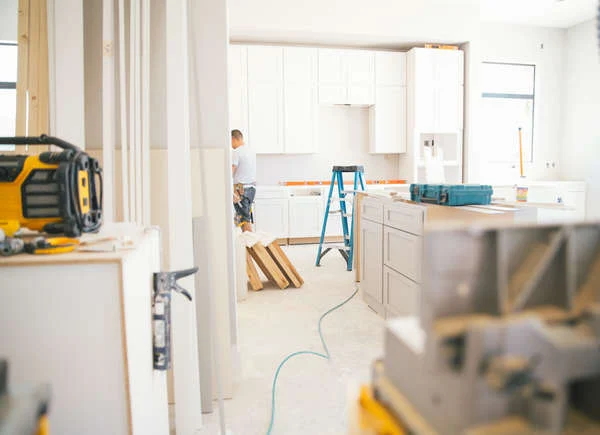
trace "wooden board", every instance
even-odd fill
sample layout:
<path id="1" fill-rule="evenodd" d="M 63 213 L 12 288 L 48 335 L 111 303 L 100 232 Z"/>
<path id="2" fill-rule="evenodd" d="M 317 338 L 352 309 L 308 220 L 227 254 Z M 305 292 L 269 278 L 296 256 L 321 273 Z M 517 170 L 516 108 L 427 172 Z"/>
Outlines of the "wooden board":
<path id="1" fill-rule="evenodd" d="M 303 237 L 299 238 L 288 238 L 288 245 L 303 244 L 318 244 L 320 240 L 320 237 Z M 338 243 L 343 242 L 343 236 L 326 236 L 323 242 L 330 243 Z"/>
<path id="2" fill-rule="evenodd" d="M 277 243 L 273 242 L 267 246 L 267 250 L 276 263 L 283 272 L 288 280 L 297 288 L 301 287 L 303 285 L 304 281 L 301 276 L 298 272 L 285 253 Z"/>
<path id="3" fill-rule="evenodd" d="M 250 255 L 248 251 L 246 253 L 246 269 L 249 283 L 252 290 L 257 291 L 263 289 L 263 285 L 258 274 L 258 272 Z"/>
<path id="4" fill-rule="evenodd" d="M 267 277 L 270 280 L 274 283 L 281 289 L 283 289 L 289 286 L 289 282 L 265 248 L 261 243 L 257 243 L 247 250 L 256 263 Z"/>

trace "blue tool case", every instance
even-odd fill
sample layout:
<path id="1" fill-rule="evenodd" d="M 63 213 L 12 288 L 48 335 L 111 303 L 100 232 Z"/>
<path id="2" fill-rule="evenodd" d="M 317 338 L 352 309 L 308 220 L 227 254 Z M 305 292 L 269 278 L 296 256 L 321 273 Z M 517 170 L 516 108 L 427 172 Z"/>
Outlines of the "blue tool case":
<path id="1" fill-rule="evenodd" d="M 488 185 L 445 185 L 423 184 L 411 184 L 410 188 L 411 200 L 417 202 L 424 202 L 449 206 L 476 205 L 485 205 L 490 204 L 493 191 L 492 186 Z"/>

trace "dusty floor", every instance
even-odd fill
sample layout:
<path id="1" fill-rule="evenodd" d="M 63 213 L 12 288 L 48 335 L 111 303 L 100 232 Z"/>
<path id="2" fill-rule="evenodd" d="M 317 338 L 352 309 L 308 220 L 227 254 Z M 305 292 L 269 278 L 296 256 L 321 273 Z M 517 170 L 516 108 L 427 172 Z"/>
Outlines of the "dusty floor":
<path id="1" fill-rule="evenodd" d="M 236 384 L 234 399 L 224 402 L 228 433 L 236 435 L 251 435 L 266 434 L 270 415 L 271 383 L 277 366 L 287 354 L 300 350 L 322 351 L 317 326 L 320 315 L 352 294 L 354 288 L 354 273 L 346 271 L 344 261 L 337 252 L 331 252 L 323 258 L 321 268 L 314 267 L 317 245 L 283 247 L 306 281 L 301 289 L 280 290 L 270 286 L 259 292 L 249 292 L 247 300 L 238 305 L 240 348 L 242 359 L 241 380 Z M 312 356 L 302 355 L 289 360 L 280 373 L 277 388 L 275 422 L 272 434 L 347 434 L 347 402 L 359 384 L 369 380 L 371 362 L 382 354 L 383 334 L 383 320 L 370 310 L 358 294 L 348 304 L 328 316 L 323 322 L 323 332 L 332 357 L 330 361 Z M 204 427 L 200 434 L 214 435 L 219 433 L 217 408 L 215 402 L 215 413 L 204 415 Z"/>

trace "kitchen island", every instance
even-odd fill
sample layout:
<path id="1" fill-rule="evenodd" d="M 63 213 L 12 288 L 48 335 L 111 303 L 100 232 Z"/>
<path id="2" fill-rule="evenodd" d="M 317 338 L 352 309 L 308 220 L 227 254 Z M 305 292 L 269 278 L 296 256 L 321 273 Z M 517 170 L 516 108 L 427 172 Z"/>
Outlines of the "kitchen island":
<path id="1" fill-rule="evenodd" d="M 387 318 L 402 315 L 416 315 L 418 311 L 421 285 L 423 281 L 422 272 L 423 256 L 422 252 L 423 238 L 429 229 L 463 227 L 468 226 L 477 227 L 510 225 L 516 222 L 537 224 L 537 208 L 533 206 L 514 207 L 509 205 L 482 207 L 471 206 L 463 207 L 450 207 L 411 202 L 398 195 L 387 195 L 371 193 L 357 195 L 357 208 L 355 234 L 355 267 L 356 281 L 360 283 L 361 293 L 366 303 L 380 315 Z"/>

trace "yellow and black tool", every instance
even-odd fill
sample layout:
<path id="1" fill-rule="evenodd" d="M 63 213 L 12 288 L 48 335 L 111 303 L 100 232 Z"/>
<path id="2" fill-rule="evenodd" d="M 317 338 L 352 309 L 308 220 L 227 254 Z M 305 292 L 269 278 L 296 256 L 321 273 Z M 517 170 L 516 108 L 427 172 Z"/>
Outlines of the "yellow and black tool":
<path id="1" fill-rule="evenodd" d="M 0 228 L 4 230 L 7 236 L 11 236 L 22 227 L 37 231 L 42 231 L 52 234 L 63 234 L 69 237 L 77 237 L 84 233 L 96 232 L 102 224 L 102 172 L 98 161 L 91 157 L 78 147 L 55 137 L 42 135 L 38 137 L 0 137 L 0 144 L 29 145 L 38 144 L 55 145 L 63 150 L 59 152 L 43 152 L 38 155 L 0 155 Z"/>

